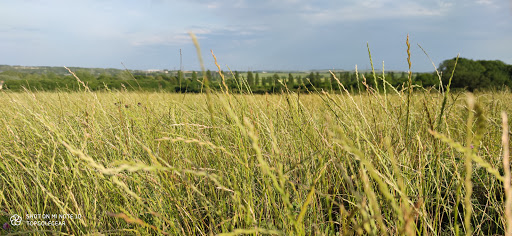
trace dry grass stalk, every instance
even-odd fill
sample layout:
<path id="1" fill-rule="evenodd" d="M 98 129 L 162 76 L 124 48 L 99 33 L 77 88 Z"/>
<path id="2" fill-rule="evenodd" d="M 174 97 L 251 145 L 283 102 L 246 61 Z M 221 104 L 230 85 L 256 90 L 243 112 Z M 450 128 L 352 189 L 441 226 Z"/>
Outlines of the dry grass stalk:
<path id="1" fill-rule="evenodd" d="M 506 113 L 502 111 L 502 127 L 503 131 L 502 135 L 503 155 L 504 177 L 504 189 L 506 198 L 505 205 L 506 232 L 505 235 L 510 236 L 512 235 L 512 199 L 511 176 L 510 166 L 509 145 L 508 122 L 508 118 Z"/>

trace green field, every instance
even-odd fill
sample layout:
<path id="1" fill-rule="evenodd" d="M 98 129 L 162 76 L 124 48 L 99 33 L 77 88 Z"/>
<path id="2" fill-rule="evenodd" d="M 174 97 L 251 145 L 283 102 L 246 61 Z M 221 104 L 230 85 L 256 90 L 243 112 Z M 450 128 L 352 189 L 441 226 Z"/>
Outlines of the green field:
<path id="1" fill-rule="evenodd" d="M 106 234 L 201 235 L 220 234 L 285 235 L 420 234 L 448 235 L 472 233 L 476 235 L 504 234 L 512 207 L 505 207 L 505 193 L 511 192 L 508 168 L 503 168 L 504 149 L 509 149 L 502 142 L 503 129 L 501 112 L 512 114 L 512 105 L 509 92 L 494 92 L 471 94 L 418 90 L 409 95 L 407 90 L 376 93 L 370 89 L 360 94 L 294 93 L 263 95 L 214 93 L 210 94 L 177 94 L 146 92 L 0 92 L 0 209 L 0 223 L 9 228 L 1 233 L 29 234 L 72 234 L 97 233 Z M 72 215 L 76 218 L 55 219 L 65 225 L 58 226 L 29 225 L 26 221 L 49 221 L 43 216 L 27 219 L 27 214 Z M 20 226 L 8 225 L 13 214 L 21 215 L 24 221 Z"/>

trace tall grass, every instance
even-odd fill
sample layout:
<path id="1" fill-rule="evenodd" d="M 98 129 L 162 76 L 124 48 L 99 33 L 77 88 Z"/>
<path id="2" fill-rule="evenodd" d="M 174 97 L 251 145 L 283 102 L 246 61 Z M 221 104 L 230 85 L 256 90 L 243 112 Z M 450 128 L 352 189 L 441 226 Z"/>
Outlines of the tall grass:
<path id="1" fill-rule="evenodd" d="M 243 94 L 232 94 L 226 89 L 222 93 L 178 94 L 135 92 L 112 92 L 96 93 L 86 90 L 77 93 L 49 92 L 0 93 L 0 189 L 1 224 L 8 222 L 12 214 L 81 214 L 82 219 L 65 219 L 65 226 L 12 226 L 6 232 L 20 234 L 62 233 L 67 234 L 99 233 L 103 234 L 234 235 L 248 234 L 257 235 L 337 235 L 368 234 L 372 235 L 419 234 L 450 235 L 464 233 L 478 235 L 501 234 L 511 231 L 510 169 L 508 161 L 508 119 L 501 112 L 510 113 L 512 108 L 507 91 L 469 95 L 432 90 L 386 88 L 381 91 L 393 91 L 383 97 L 374 89 L 368 86 L 358 94 L 352 94 L 339 83 L 344 93 L 336 94 L 320 91 L 301 94 L 285 91 L 278 95 L 254 95 L 248 90 Z"/>

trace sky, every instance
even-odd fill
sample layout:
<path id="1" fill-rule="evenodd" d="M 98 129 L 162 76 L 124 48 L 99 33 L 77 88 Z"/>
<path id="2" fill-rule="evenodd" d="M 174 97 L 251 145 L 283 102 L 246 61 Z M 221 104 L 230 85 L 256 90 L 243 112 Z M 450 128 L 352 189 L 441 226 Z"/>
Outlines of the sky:
<path id="1" fill-rule="evenodd" d="M 412 72 L 434 71 L 434 66 L 418 45 L 424 48 L 436 66 L 444 60 L 459 56 L 472 59 L 499 60 L 512 65 L 512 0 L 279 0 L 137 0 L 77 0 L 73 1 L 55 0 L 1 0 L 0 5 L 0 64 L 32 66 L 69 66 L 111 68 L 123 68 L 122 62 L 128 69 L 180 69 L 180 48 L 182 52 L 183 70 L 200 70 L 200 65 L 196 51 L 188 32 L 197 35 L 206 69 L 217 70 L 210 50 L 214 52 L 223 70 L 306 70 L 320 69 L 353 70 L 357 64 L 359 70 L 371 69 L 367 44 L 370 48 L 375 69 L 381 70 L 384 63 L 385 70 L 408 70 L 406 38 L 408 34 L 411 47 Z"/>

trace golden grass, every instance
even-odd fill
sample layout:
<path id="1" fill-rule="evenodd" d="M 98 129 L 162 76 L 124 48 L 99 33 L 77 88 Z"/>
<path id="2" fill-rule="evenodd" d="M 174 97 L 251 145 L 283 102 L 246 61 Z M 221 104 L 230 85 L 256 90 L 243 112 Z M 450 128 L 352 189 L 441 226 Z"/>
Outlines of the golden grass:
<path id="1" fill-rule="evenodd" d="M 387 94 L 387 103 L 373 94 L 335 94 L 323 93 L 304 95 L 289 93 L 278 95 L 238 95 L 213 92 L 210 111 L 204 95 L 131 92 L 89 93 L 30 93 L 0 92 L 0 126 L 1 186 L 0 205 L 5 214 L 2 219 L 7 222 L 10 215 L 34 213 L 83 214 L 82 220 L 66 220 L 66 226 L 50 228 L 31 226 L 12 227 L 13 232 L 40 232 L 46 230 L 78 234 L 87 233 L 130 232 L 162 234 L 265 234 L 353 234 L 455 234 L 460 231 L 474 234 L 503 233 L 510 228 L 510 189 L 508 160 L 506 120 L 500 113 L 512 111 L 512 104 L 507 102 L 508 93 L 491 93 L 475 94 L 473 106 L 456 94 L 449 96 L 443 118 L 444 129 L 431 130 L 445 96 L 437 93 L 413 93 L 410 102 L 410 140 L 405 139 L 406 103 L 399 95 Z M 462 205 L 457 204 L 459 197 L 465 201 Z M 129 106 L 117 106 L 118 101 Z"/>

